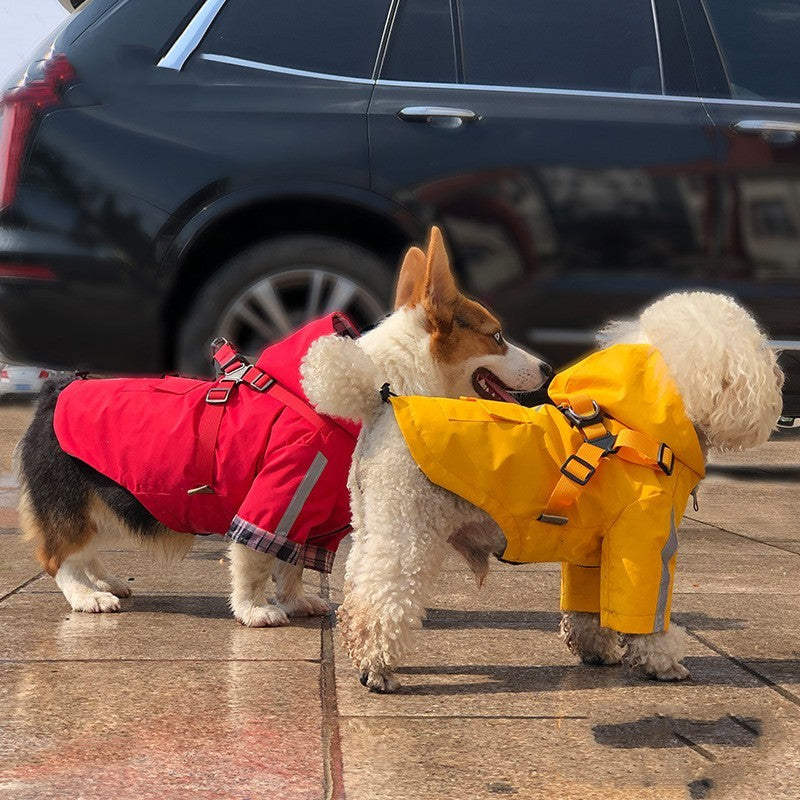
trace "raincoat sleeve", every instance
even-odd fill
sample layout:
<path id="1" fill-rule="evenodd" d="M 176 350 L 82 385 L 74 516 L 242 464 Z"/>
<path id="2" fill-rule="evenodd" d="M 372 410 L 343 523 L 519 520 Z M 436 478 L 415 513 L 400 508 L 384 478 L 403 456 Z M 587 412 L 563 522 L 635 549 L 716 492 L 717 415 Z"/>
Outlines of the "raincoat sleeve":
<path id="1" fill-rule="evenodd" d="M 336 546 L 348 529 L 349 517 L 343 520 L 336 518 L 336 509 L 341 509 L 341 495 L 346 492 L 347 468 L 335 462 L 339 454 L 327 447 L 324 436 L 314 436 L 301 443 L 290 443 L 267 453 L 264 463 L 239 509 L 227 535 L 228 539 L 277 557 L 282 560 L 326 572 L 330 571 Z"/>
<path id="2" fill-rule="evenodd" d="M 672 497 L 662 492 L 655 492 L 628 506 L 608 531 L 603 541 L 600 576 L 600 598 L 601 624 L 623 633 L 642 634 L 665 631 L 668 627 L 677 549 L 676 517 Z"/>

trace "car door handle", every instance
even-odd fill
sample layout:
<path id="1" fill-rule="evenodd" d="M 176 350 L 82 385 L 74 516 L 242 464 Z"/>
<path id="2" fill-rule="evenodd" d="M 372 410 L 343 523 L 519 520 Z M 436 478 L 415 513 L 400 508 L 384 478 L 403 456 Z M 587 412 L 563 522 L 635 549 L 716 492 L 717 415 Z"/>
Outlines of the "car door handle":
<path id="1" fill-rule="evenodd" d="M 745 119 L 734 123 L 733 127 L 737 132 L 760 136 L 770 143 L 777 144 L 789 144 L 795 142 L 800 134 L 800 123 L 754 119 Z"/>
<path id="2" fill-rule="evenodd" d="M 480 117 L 476 112 L 466 109 L 447 107 L 414 106 L 404 108 L 397 112 L 397 116 L 403 121 L 416 122 L 424 122 L 434 127 L 457 128 L 465 123 L 478 121 Z"/>

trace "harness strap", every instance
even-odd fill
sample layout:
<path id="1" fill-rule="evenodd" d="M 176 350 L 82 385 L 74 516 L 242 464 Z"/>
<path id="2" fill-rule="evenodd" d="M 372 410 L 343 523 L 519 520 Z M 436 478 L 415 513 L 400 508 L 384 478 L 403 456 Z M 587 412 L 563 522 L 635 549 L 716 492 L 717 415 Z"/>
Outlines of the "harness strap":
<path id="1" fill-rule="evenodd" d="M 295 395 L 280 385 L 268 373 L 253 365 L 224 339 L 220 338 L 212 343 L 213 359 L 219 367 L 222 373 L 217 382 L 208 389 L 205 400 L 206 404 L 199 423 L 195 459 L 196 473 L 205 482 L 188 490 L 186 494 L 214 494 L 213 483 L 214 459 L 219 431 L 226 405 L 236 387 L 241 383 L 258 392 L 270 391 L 273 397 L 285 406 L 290 408 L 319 430 L 325 427 L 325 422 L 316 411 Z"/>
<path id="2" fill-rule="evenodd" d="M 602 458 L 613 454 L 629 462 L 660 469 L 667 475 L 671 475 L 674 467 L 674 452 L 665 444 L 656 442 L 632 429 L 624 428 L 615 435 L 610 433 L 603 422 L 603 416 L 596 403 L 584 395 L 577 395 L 569 399 L 569 406 L 560 408 L 572 425 L 580 430 L 585 439 L 576 452 L 568 457 L 561 467 L 561 474 L 538 520 L 551 524 L 563 525 L 568 522 L 565 512 L 576 500 L 581 490 L 595 474 Z"/>

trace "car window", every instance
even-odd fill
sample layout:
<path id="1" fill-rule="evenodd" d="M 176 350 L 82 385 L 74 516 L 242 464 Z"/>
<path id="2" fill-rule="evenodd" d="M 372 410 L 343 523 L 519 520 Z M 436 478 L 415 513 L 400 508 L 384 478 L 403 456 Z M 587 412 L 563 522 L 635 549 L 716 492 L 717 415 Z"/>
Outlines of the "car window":
<path id="1" fill-rule="evenodd" d="M 650 0 L 614 0 L 608 3 L 588 0 L 462 0 L 462 27 L 466 83 L 649 93 L 662 93 L 657 44 Z"/>
<path id="2" fill-rule="evenodd" d="M 385 79 L 421 82 L 438 82 L 451 83 L 456 81 L 456 62 L 450 0 L 402 0 L 393 25 L 387 53 L 384 61 L 381 77 Z"/>
<path id="3" fill-rule="evenodd" d="M 239 0 L 227 0 L 202 44 L 202 52 L 295 69 L 351 77 L 368 78 L 372 76 L 378 48 L 390 0 Z"/>
<path id="4" fill-rule="evenodd" d="M 707 11 L 725 62 L 733 96 L 737 98 L 795 102 L 800 101 L 800 2 L 796 0 L 706 0 Z"/>

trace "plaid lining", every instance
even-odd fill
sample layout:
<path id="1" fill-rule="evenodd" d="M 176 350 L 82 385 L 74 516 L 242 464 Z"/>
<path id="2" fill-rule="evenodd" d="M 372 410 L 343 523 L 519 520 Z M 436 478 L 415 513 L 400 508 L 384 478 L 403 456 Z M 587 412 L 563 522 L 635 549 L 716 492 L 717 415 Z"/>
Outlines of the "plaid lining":
<path id="1" fill-rule="evenodd" d="M 279 533 L 273 533 L 262 529 L 236 515 L 229 530 L 224 536 L 227 540 L 241 544 L 258 551 L 273 555 L 277 558 L 292 564 L 301 564 L 305 567 L 325 573 L 329 573 L 332 569 L 335 553 L 320 547 L 308 544 L 303 545 L 293 542 L 284 535 Z"/>

